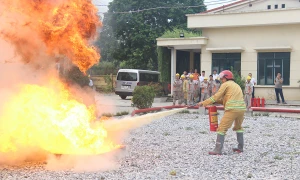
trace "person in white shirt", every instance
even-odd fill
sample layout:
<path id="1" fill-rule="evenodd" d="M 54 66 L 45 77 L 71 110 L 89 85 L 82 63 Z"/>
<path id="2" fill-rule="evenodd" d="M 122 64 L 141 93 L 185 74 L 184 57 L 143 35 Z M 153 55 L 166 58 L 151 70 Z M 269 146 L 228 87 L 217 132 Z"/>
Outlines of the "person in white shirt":
<path id="1" fill-rule="evenodd" d="M 202 71 L 201 76 L 199 76 L 199 84 L 200 84 L 204 81 L 205 75 L 205 71 Z M 199 93 L 199 99 L 201 99 L 201 88 L 200 86 Z"/>
<path id="2" fill-rule="evenodd" d="M 213 80 L 214 80 L 218 79 L 219 75 L 217 74 L 217 70 L 213 70 Z"/>
<path id="3" fill-rule="evenodd" d="M 201 76 L 199 77 L 199 81 L 201 84 L 204 80 L 205 76 L 205 71 L 202 71 Z"/>
<path id="4" fill-rule="evenodd" d="M 247 75 L 251 77 L 251 81 L 249 82 L 251 82 L 253 86 L 252 97 L 253 99 L 255 97 L 254 93 L 255 87 L 254 87 L 256 84 L 257 83 L 255 78 L 252 77 L 252 73 L 250 73 Z"/>

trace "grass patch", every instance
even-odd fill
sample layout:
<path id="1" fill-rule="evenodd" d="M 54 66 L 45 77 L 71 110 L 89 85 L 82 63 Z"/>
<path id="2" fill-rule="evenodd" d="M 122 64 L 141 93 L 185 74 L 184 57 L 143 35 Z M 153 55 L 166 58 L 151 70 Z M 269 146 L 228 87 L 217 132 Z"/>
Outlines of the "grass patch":
<path id="1" fill-rule="evenodd" d="M 247 176 L 247 178 L 252 178 L 253 176 L 250 172 Z"/>
<path id="2" fill-rule="evenodd" d="M 189 114 L 191 112 L 188 110 L 183 110 L 178 113 L 182 114 Z"/>
<path id="3" fill-rule="evenodd" d="M 263 113 L 262 116 L 264 116 L 269 117 L 270 113 L 266 112 L 267 113 Z"/>
<path id="4" fill-rule="evenodd" d="M 250 126 L 245 126 L 242 128 L 250 128 Z"/>
<path id="5" fill-rule="evenodd" d="M 169 136 L 171 134 L 167 132 L 164 132 L 163 135 L 165 136 Z"/>
<path id="6" fill-rule="evenodd" d="M 193 128 L 191 127 L 186 127 L 185 130 L 193 130 Z"/>
<path id="7" fill-rule="evenodd" d="M 264 136 L 271 137 L 273 137 L 273 135 L 269 134 L 264 134 Z"/>
<path id="8" fill-rule="evenodd" d="M 113 117 L 115 115 L 111 113 L 103 113 L 102 116 L 109 117 Z"/>
<path id="9" fill-rule="evenodd" d="M 205 131 L 201 131 L 198 133 L 203 134 L 209 134 Z"/>
<path id="10" fill-rule="evenodd" d="M 127 111 L 123 111 L 121 112 L 117 112 L 115 116 L 121 116 L 128 115 L 130 113 Z"/>
<path id="11" fill-rule="evenodd" d="M 177 171 L 173 170 L 172 171 L 171 170 L 169 174 L 173 176 L 176 176 L 176 172 Z"/>
<path id="12" fill-rule="evenodd" d="M 276 160 L 282 160 L 284 158 L 282 157 L 277 155 L 273 158 Z"/>

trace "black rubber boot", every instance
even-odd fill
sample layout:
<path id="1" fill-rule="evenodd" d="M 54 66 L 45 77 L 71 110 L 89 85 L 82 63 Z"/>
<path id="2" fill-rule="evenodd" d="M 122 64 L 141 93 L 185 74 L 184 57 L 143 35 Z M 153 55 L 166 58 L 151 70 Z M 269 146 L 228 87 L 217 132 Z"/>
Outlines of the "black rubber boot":
<path id="1" fill-rule="evenodd" d="M 209 152 L 209 155 L 222 155 L 222 151 L 225 137 L 225 135 L 218 134 L 217 136 L 216 145 L 214 149 L 214 150 Z"/>
<path id="2" fill-rule="evenodd" d="M 233 151 L 239 153 L 243 152 L 244 141 L 243 134 L 244 133 L 235 133 L 237 134 L 237 138 L 238 146 L 237 148 L 233 148 Z"/>

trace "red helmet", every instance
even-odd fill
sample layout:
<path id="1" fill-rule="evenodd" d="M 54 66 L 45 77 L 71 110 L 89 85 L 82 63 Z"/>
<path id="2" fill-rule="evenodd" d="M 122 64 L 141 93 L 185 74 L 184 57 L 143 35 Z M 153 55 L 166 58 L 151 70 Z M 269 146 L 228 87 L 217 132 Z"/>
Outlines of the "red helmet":
<path id="1" fill-rule="evenodd" d="M 220 79 L 221 78 L 226 78 L 228 80 L 234 80 L 234 77 L 232 72 L 228 70 L 225 70 L 223 71 L 219 74 Z"/>

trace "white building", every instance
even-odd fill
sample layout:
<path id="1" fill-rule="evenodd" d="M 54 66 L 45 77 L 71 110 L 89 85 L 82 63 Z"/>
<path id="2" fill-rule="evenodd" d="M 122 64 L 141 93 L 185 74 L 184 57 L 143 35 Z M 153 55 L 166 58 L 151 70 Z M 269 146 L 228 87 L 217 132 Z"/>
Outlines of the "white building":
<path id="1" fill-rule="evenodd" d="M 255 90 L 255 95 L 269 99 L 275 99 L 274 86 L 274 79 L 278 71 L 282 73 L 284 81 L 283 91 L 286 100 L 300 100 L 300 90 L 298 81 L 300 80 L 300 0 L 242 0 L 237 2 L 201 13 L 187 15 L 187 27 L 193 29 L 198 29 L 202 31 L 202 37 L 186 38 L 157 38 L 157 46 L 169 47 L 171 50 L 171 76 L 172 83 L 176 73 L 176 70 L 182 73 L 180 68 L 182 63 L 178 57 L 178 51 L 187 53 L 189 57 L 189 66 L 185 69 L 194 68 L 206 71 L 206 75 L 210 75 L 215 68 L 219 72 L 232 66 L 237 70 L 241 71 L 241 75 L 245 77 L 251 72 L 257 80 L 258 84 Z"/>

